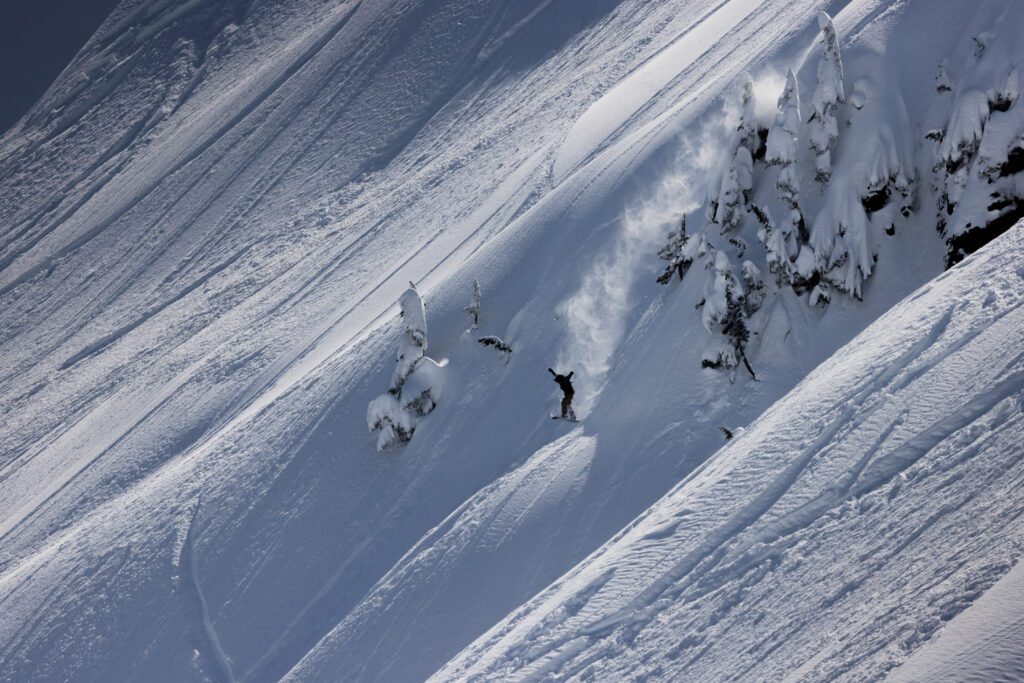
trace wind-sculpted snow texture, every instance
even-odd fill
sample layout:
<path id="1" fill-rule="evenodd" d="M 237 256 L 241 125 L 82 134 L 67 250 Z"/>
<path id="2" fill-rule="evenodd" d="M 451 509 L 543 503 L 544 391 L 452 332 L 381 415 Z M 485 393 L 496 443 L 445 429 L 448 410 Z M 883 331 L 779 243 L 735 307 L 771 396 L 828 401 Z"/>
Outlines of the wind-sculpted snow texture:
<path id="1" fill-rule="evenodd" d="M 435 676 L 438 681 L 455 678 L 494 679 L 673 680 L 871 680 L 883 675 L 983 593 L 1019 559 L 1024 521 L 1024 501 L 1016 493 L 1024 482 L 1024 265 L 1024 230 L 1018 227 L 971 260 L 917 291 L 834 355 L 748 429 L 605 546 L 486 635 Z"/>
<path id="2" fill-rule="evenodd" d="M 422 680 L 565 574 L 706 462 L 722 445 L 721 429 L 747 425 L 902 297 L 941 273 L 948 246 L 934 224 L 940 188 L 921 187 L 916 210 L 894 235 L 865 231 L 877 260 L 861 293 L 815 309 L 789 288 L 768 288 L 745 350 L 761 381 L 702 369 L 701 279 L 654 283 L 659 243 L 685 212 L 699 209 L 710 171 L 733 132 L 721 126 L 746 71 L 755 93 L 776 101 L 788 68 L 804 90 L 813 85 L 819 10 L 832 15 L 849 81 L 871 76 L 880 104 L 856 129 L 895 119 L 894 134 L 915 131 L 936 88 L 931 75 L 945 53 L 987 31 L 996 55 L 1018 60 L 1003 3 L 851 1 L 439 0 L 125 0 L 29 114 L 0 140 L 0 604 L 0 680 Z M 380 454 L 367 428 L 368 404 L 392 385 L 402 331 L 396 302 L 412 280 L 425 303 L 430 348 L 411 377 L 413 400 L 430 390 L 409 441 Z M 841 120 L 831 183 L 862 178 L 873 144 L 861 155 Z M 574 370 L 580 425 L 548 419 L 560 396 L 545 369 Z M 937 344 L 969 323 L 977 296 L 948 293 L 952 314 Z M 897 141 L 919 176 L 936 162 L 923 138 Z M 849 644 L 852 672 L 872 665 L 869 639 Z M 758 167 L 752 192 L 756 202 L 778 193 Z M 864 387 L 862 402 L 888 406 L 882 381 Z M 479 321 L 472 331 L 463 310 L 480 283 Z M 473 659 L 494 672 L 518 668 L 510 659 Z M 814 209 L 829 200 L 802 186 L 800 204 Z M 1006 570 L 1005 564 L 986 565 L 977 592 Z M 884 602 L 871 602 L 870 616 L 889 632 Z M 1008 310 L 1011 294 L 993 290 L 992 311 Z M 772 477 L 800 462 L 777 454 Z M 706 519 L 738 509 L 727 495 Z M 1015 527 L 1007 516 L 990 539 L 1007 538 Z M 961 577 L 965 558 L 935 566 Z M 584 610 L 596 580 L 567 609 Z M 935 630 L 926 626 L 893 661 Z M 978 384 L 997 366 L 979 363 Z M 800 477 L 814 492 L 825 479 Z M 506 353 L 480 343 L 500 338 Z M 1011 167 L 1000 190 L 1015 187 Z M 853 578 L 860 562 L 839 567 Z"/>

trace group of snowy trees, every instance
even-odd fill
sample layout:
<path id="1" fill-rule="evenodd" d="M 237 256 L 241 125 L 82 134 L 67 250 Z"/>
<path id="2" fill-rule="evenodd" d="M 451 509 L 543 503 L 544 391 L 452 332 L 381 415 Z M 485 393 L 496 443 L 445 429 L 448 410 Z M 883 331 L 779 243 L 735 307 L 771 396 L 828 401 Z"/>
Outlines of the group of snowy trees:
<path id="1" fill-rule="evenodd" d="M 739 119 L 722 154 L 722 165 L 709 182 L 703 230 L 687 235 L 685 216 L 658 255 L 668 264 L 657 280 L 666 285 L 677 275 L 681 281 L 696 260 L 703 260 L 706 279 L 701 303 L 703 324 L 712 336 L 712 342 L 703 355 L 703 366 L 733 370 L 742 363 L 754 377 L 747 355 L 753 320 L 763 304 L 766 290 L 761 269 L 746 254 L 749 247 L 742 228 L 750 215 L 768 270 L 778 286 L 789 286 L 813 305 L 829 302 L 829 286 L 860 296 L 859 282 L 850 283 L 848 277 L 833 277 L 849 263 L 862 264 L 859 250 L 864 241 L 847 230 L 848 224 L 823 222 L 814 232 L 808 230 L 800 197 L 804 151 L 813 171 L 813 181 L 824 187 L 832 178 L 833 156 L 840 133 L 841 106 L 846 102 L 842 59 L 836 32 L 828 15 L 820 12 L 818 20 L 823 45 L 808 119 L 803 120 L 797 76 L 789 70 L 771 127 L 758 126 L 754 83 L 748 76 L 742 80 L 739 101 Z M 753 203 L 756 165 L 777 170 L 775 183 L 782 219 L 777 222 L 766 208 Z"/>
<path id="2" fill-rule="evenodd" d="M 798 292 L 810 291 L 809 299 L 812 305 L 827 302 L 830 298 L 826 288 L 819 283 L 834 269 L 849 261 L 849 254 L 843 251 L 844 243 L 836 241 L 837 233 L 846 233 L 841 225 L 831 229 L 816 226 L 815 235 L 820 249 L 813 249 L 800 201 L 801 180 L 800 161 L 802 124 L 799 86 L 791 68 L 787 73 L 785 88 L 778 100 L 777 112 L 767 140 L 766 163 L 779 169 L 775 184 L 784 215 L 777 226 L 766 211 L 759 209 L 755 212 L 760 224 L 758 236 L 764 246 L 768 268 L 780 285 L 788 284 Z M 816 85 L 811 100 L 811 111 L 804 132 L 808 150 L 813 155 L 814 181 L 825 185 L 831 180 L 833 164 L 832 156 L 839 137 L 838 106 L 846 101 L 843 77 L 843 65 L 836 32 L 828 15 L 819 12 L 818 22 L 824 48 L 817 67 Z"/>
<path id="3" fill-rule="evenodd" d="M 869 73 L 846 88 L 840 43 L 829 15 L 818 13 L 820 47 L 813 90 L 802 111 L 800 85 L 794 70 L 789 70 L 772 121 L 759 126 L 753 81 L 744 76 L 739 89 L 737 116 L 708 185 L 703 228 L 690 233 L 685 215 L 657 255 L 667 263 L 657 282 L 682 280 L 698 261 L 706 274 L 700 306 L 704 324 L 713 339 L 703 355 L 703 366 L 734 370 L 742 363 L 751 371 L 747 348 L 760 326 L 758 316 L 767 290 L 754 260 L 760 255 L 778 293 L 790 290 L 811 306 L 827 305 L 838 292 L 860 299 L 877 262 L 879 241 L 895 234 L 897 223 L 911 216 L 918 201 L 915 152 L 920 134 L 912 133 L 901 90 Z M 1018 103 L 1021 85 L 1018 65 L 1013 64 L 1009 43 L 987 33 L 975 36 L 971 52 L 955 63 L 955 53 L 937 66 L 935 111 L 945 118 L 925 136 L 934 143 L 933 187 L 938 204 L 938 225 L 947 242 L 950 265 L 1024 218 L 1024 108 Z M 758 186 L 774 174 L 775 203 Z M 747 241 L 756 235 L 755 247 Z"/>
<path id="4" fill-rule="evenodd" d="M 986 33 L 973 37 L 973 49 L 964 62 L 961 73 L 954 80 L 948 60 L 939 64 L 936 76 L 936 90 L 946 114 L 943 125 L 928 132 L 927 137 L 935 143 L 935 189 L 938 196 L 937 218 L 939 230 L 947 240 L 947 265 L 951 265 L 1011 227 L 1024 215 L 1024 183 L 1021 179 L 1024 171 L 1024 108 L 1018 103 L 1021 86 L 1019 70 L 1002 50 L 990 44 L 994 36 Z"/>
<path id="5" fill-rule="evenodd" d="M 407 443 L 412 437 L 419 422 L 433 411 L 441 400 L 444 380 L 444 365 L 426 356 L 428 342 L 425 303 L 413 282 L 399 298 L 400 314 L 402 325 L 395 367 L 389 390 L 371 401 L 367 410 L 367 425 L 370 433 L 377 433 L 377 450 L 382 451 Z M 474 279 L 472 299 L 464 310 L 471 320 L 471 331 L 478 328 L 481 311 L 481 292 L 479 282 Z M 502 354 L 507 362 L 513 349 L 496 336 L 488 335 L 477 339 L 483 346 L 493 348 Z"/>

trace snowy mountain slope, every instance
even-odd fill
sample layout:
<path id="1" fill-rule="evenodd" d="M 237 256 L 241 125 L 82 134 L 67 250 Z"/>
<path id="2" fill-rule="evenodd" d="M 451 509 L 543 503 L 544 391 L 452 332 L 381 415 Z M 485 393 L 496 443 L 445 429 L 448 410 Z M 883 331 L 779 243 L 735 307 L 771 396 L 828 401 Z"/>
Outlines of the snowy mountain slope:
<path id="1" fill-rule="evenodd" d="M 878 678 L 980 596 L 1019 559 L 1022 549 L 1021 453 L 1024 446 L 1024 352 L 1018 343 L 1024 333 L 1024 232 L 1018 227 L 954 270 L 933 281 L 889 312 L 815 371 L 746 431 L 596 553 L 492 630 L 437 674 L 437 678 L 532 679 L 546 675 L 577 679 L 767 679 L 861 680 Z"/>
<path id="2" fill-rule="evenodd" d="M 391 353 L 385 331 L 350 349 L 388 309 L 407 278 L 419 279 L 456 248 L 468 253 L 536 200 L 547 179 L 543 161 L 573 112 L 601 90 L 600 81 L 652 54 L 620 39 L 632 33 L 675 40 L 691 19 L 620 9 L 614 29 L 582 35 L 569 50 L 531 70 L 531 63 L 609 8 L 539 6 L 528 17 L 467 5 L 372 7 L 346 3 L 324 16 L 312 6 L 213 8 L 124 5 L 18 132 L 5 137 L 6 283 L 7 464 L 3 473 L 6 671 L 12 675 L 104 671 L 175 677 L 234 665 L 234 675 L 271 676 L 297 659 L 431 526 L 549 435 L 508 442 L 501 451 L 485 438 L 441 467 L 434 460 L 379 463 L 360 425 L 365 402 L 383 383 L 377 368 Z M 464 59 L 444 25 L 486 37 L 481 66 L 453 69 L 471 88 L 443 83 L 425 97 L 411 98 L 399 83 L 410 76 L 423 83 Z M 519 235 L 519 254 L 559 248 L 543 235 L 594 176 L 577 176 Z M 367 138 L 393 136 L 406 119 L 426 128 L 396 163 L 383 165 L 389 146 L 367 146 Z M 513 254 L 488 263 L 486 272 L 530 277 L 553 266 L 531 258 L 534 274 L 523 272 Z M 432 298 L 432 312 L 458 311 L 466 282 L 457 291 Z M 127 594 L 104 609 L 59 606 L 93 603 L 112 583 Z M 546 284 L 553 300 L 563 299 L 574 273 L 556 271 Z M 116 548 L 127 549 L 119 581 L 100 571 Z M 166 634 L 198 639 L 198 662 Z M 484 318 L 519 309 L 491 298 Z M 382 97 L 399 92 L 404 106 L 359 97 L 364 91 Z M 548 96 L 566 88 L 571 73 L 578 102 Z M 198 593 L 207 616 L 197 630 L 191 611 Z M 251 557 L 276 556 L 252 577 Z M 119 636 L 96 644 L 88 635 L 94 628 Z M 227 25 L 211 38 L 209 11 Z M 530 296 L 528 287 L 508 287 L 512 301 Z M 540 25 L 521 48 L 514 33 Z M 434 351 L 444 353 L 444 335 L 434 335 Z M 584 221 L 568 225 L 578 234 L 590 231 Z M 54 607 L 35 623 L 41 601 Z M 203 527 L 212 508 L 218 529 Z M 618 212 L 622 194 L 606 199 Z M 461 329 L 449 323 L 451 345 Z M 520 434 L 520 424 L 497 433 Z M 151 83 L 168 83 L 164 96 Z"/>
<path id="3" fill-rule="evenodd" d="M 590 554 L 720 447 L 719 425 L 745 425 L 898 299 L 939 272 L 945 252 L 924 186 L 921 206 L 891 238 L 878 231 L 879 260 L 861 301 L 839 297 L 823 311 L 783 288 L 773 289 L 751 355 L 762 382 L 701 369 L 700 278 L 663 290 L 652 281 L 664 228 L 701 203 L 711 156 L 728 137 L 732 86 L 743 69 L 770 74 L 756 82 L 769 115 L 778 72 L 792 66 L 805 84 L 814 74 L 815 10 L 830 10 L 850 55 L 882 53 L 890 66 L 915 53 L 929 73 L 941 55 L 1006 19 L 1002 3 L 981 3 L 964 22 L 962 7 L 878 2 L 495 3 L 456 2 L 124 3 L 27 119 L 0 142 L 4 422 L 0 501 L 0 673 L 9 678 L 277 679 L 424 679 L 493 625 Z M 402 451 L 377 455 L 365 423 L 367 403 L 389 386 L 397 343 L 394 301 L 412 279 L 426 296 L 431 358 L 447 360 L 444 399 Z M 583 424 L 575 429 L 546 417 L 555 395 L 545 367 L 575 367 Z M 908 66 L 905 98 L 916 133 L 935 85 Z M 463 312 L 475 277 L 483 286 L 482 326 L 471 336 Z M 497 334 L 514 348 L 508 359 L 475 343 L 479 334 Z M 907 142 L 923 172 L 932 162 L 927 150 Z M 918 26 L 912 40 L 891 40 L 894 29 Z M 855 146 L 852 139 L 837 151 L 837 172 Z M 919 18 L 927 10 L 941 17 L 942 32 Z"/>
<path id="4" fill-rule="evenodd" d="M 795 380 L 891 303 L 887 296 L 914 287 L 913 277 L 924 277 L 941 257 L 928 240 L 934 222 L 926 215 L 888 241 L 864 305 L 837 301 L 822 319 L 787 297 L 777 299 L 756 362 L 763 381 L 731 394 L 722 376 L 696 374 L 704 332 L 692 310 L 701 281 L 692 277 L 668 298 L 659 298 L 656 286 L 635 285 L 631 292 L 618 281 L 634 265 L 629 244 L 615 243 L 615 257 L 602 259 L 566 312 L 571 317 L 583 312 L 604 324 L 571 330 L 570 367 L 603 369 L 609 358 L 599 351 L 617 342 L 613 321 L 624 316 L 623 329 L 634 329 L 618 350 L 603 393 L 596 401 L 579 438 L 537 450 L 525 465 L 475 496 L 414 548 L 293 672 L 297 678 L 318 678 L 343 670 L 366 676 L 416 679 L 427 662 L 439 660 L 452 645 L 530 593 L 618 526 L 652 492 L 683 477 L 722 444 L 718 425 L 743 425 L 793 385 L 787 379 Z M 670 197 L 685 195 L 687 178 L 671 176 L 626 219 L 626 240 L 650 239 L 630 223 L 655 224 L 672 221 Z M 349 669 L 370 650 L 379 654 L 367 668 Z M 646 311 L 629 298 L 654 301 Z"/>

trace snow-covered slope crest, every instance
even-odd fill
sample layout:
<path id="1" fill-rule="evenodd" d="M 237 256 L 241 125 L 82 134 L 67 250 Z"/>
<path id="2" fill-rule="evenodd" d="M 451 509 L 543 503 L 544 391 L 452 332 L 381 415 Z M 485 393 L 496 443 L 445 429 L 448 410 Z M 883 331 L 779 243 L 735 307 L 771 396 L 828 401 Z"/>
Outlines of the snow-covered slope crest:
<path id="1" fill-rule="evenodd" d="M 1024 551 L 1024 460 L 1024 227 L 1018 227 L 906 299 L 832 357 L 732 443 L 591 557 L 489 632 L 437 674 L 436 681 L 457 678 L 517 680 L 554 676 L 561 680 L 870 680 L 888 672 L 1011 569 Z"/>

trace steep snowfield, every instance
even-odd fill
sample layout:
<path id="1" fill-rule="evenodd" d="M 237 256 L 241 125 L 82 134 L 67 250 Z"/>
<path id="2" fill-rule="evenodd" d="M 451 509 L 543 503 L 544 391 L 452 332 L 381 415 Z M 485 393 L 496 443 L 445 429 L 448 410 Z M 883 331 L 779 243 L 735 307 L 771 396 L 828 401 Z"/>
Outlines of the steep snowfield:
<path id="1" fill-rule="evenodd" d="M 1020 227 L 896 306 L 817 369 L 737 438 L 592 556 L 493 629 L 437 674 L 437 680 L 468 676 L 506 680 L 553 674 L 561 679 L 780 680 L 870 680 L 885 673 L 984 592 L 1020 558 L 1023 515 L 1021 455 L 1024 444 L 1024 242 Z M 1023 646 L 1019 633 L 991 644 L 1019 658 Z"/>
<path id="2" fill-rule="evenodd" d="M 291 2 L 125 0 L 25 120 L 0 139 L 0 631 L 0 679 L 171 680 L 423 680 L 443 666 L 504 674 L 532 663 L 580 662 L 560 645 L 589 614 L 637 625 L 626 603 L 644 595 L 643 579 L 610 568 L 591 601 L 564 596 L 611 552 L 641 573 L 645 566 L 630 531 L 586 560 L 633 519 L 662 516 L 687 486 L 725 486 L 698 523 L 649 529 L 652 558 L 710 533 L 738 561 L 755 557 L 713 523 L 754 502 L 741 497 L 768 474 L 780 475 L 777 506 L 812 497 L 852 475 L 846 463 L 875 424 L 851 409 L 822 413 L 847 451 L 822 459 L 809 446 L 827 427 L 805 423 L 817 405 L 797 405 L 777 444 L 805 429 L 806 474 L 791 453 L 750 459 L 753 430 L 702 466 L 723 445 L 719 427 L 741 428 L 895 303 L 940 273 L 947 250 L 935 226 L 937 184 L 918 183 L 915 210 L 888 236 L 879 220 L 867 221 L 865 243 L 879 255 L 861 301 L 837 294 L 826 310 L 771 282 L 748 352 L 761 381 L 699 368 L 708 336 L 701 324 L 702 269 L 665 289 L 654 282 L 664 232 L 685 210 L 701 214 L 707 181 L 731 132 L 736 84 L 744 69 L 754 74 L 759 114 L 770 120 L 786 68 L 813 89 L 818 9 L 832 13 L 847 61 L 847 81 L 873 84 L 871 105 L 850 125 L 866 139 L 887 126 L 900 133 L 901 160 L 924 180 L 935 160 L 925 130 L 948 122 L 950 106 L 936 108 L 934 68 L 946 54 L 966 61 L 981 34 L 1001 59 L 1021 59 L 1010 33 L 1022 10 L 1002 2 L 678 1 L 295 0 Z M 444 364 L 444 397 L 403 449 L 378 454 L 366 426 L 367 404 L 390 387 L 400 327 L 394 304 L 411 279 L 425 297 L 430 357 Z M 979 296 L 941 284 L 906 315 L 927 319 L 961 305 L 920 349 L 939 353 L 966 325 L 988 340 Z M 1020 265 L 1018 229 L 1003 239 L 1002 270 L 991 249 L 946 277 L 945 283 L 978 275 L 1010 327 Z M 835 150 L 836 184 L 852 202 L 880 145 L 847 135 Z M 569 648 L 598 655 L 607 673 L 634 660 L 611 623 Z M 557 398 L 547 367 L 576 370 L 578 426 L 548 419 Z M 527 602 L 554 582 L 542 605 L 565 603 L 584 616 L 539 635 L 515 630 L 545 608 Z M 861 401 L 889 417 L 891 382 L 927 394 L 912 369 L 863 385 Z M 848 385 L 913 335 L 894 331 L 841 366 Z M 979 552 L 933 565 L 959 578 L 1000 539 L 1021 539 L 1007 517 L 992 536 L 971 537 Z M 692 666 L 743 667 L 708 616 L 700 646 L 719 648 Z M 950 617 L 1009 568 L 1008 551 L 957 595 Z M 849 644 L 852 671 L 882 670 L 870 637 Z M 921 605 L 900 613 L 923 630 L 890 660 L 895 664 L 936 629 Z M 895 425 L 886 437 L 898 440 L 949 405 L 939 400 Z M 959 390 L 973 397 L 998 369 L 979 360 Z M 898 498 L 870 510 L 897 535 L 910 521 L 885 516 L 912 504 Z M 807 517 L 807 530 L 778 527 L 777 556 L 824 523 Z M 477 278 L 484 292 L 479 329 L 469 332 L 464 312 Z M 805 567 L 853 583 L 862 562 Z M 774 197 L 772 170 L 756 169 L 755 202 Z M 808 215 L 830 205 L 832 194 L 806 188 Z M 979 474 L 955 490 L 979 503 L 985 483 Z M 514 349 L 507 357 L 476 342 L 496 334 Z M 851 634 L 864 623 L 840 596 L 832 609 L 849 617 Z M 826 385 L 815 400 L 850 400 L 840 384 Z M 790 604 L 788 583 L 772 590 L 767 604 Z M 891 634 L 883 600 L 867 609 Z M 730 480 L 709 475 L 728 465 L 746 472 Z M 796 610 L 792 627 L 807 635 L 808 613 Z M 930 548 L 955 553 L 960 541 L 942 538 Z M 744 228 L 753 258 L 759 251 L 751 219 Z M 540 637 L 528 658 L 513 640 Z M 985 187 L 964 180 L 973 207 Z M 777 507 L 744 518 L 756 529 Z M 992 428 L 994 442 L 1018 433 Z"/>

